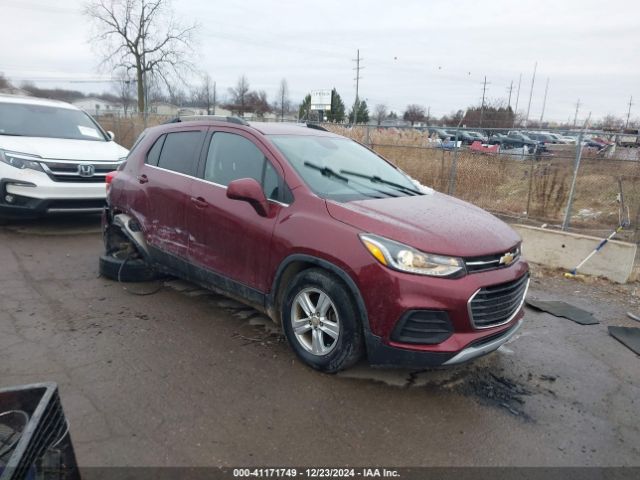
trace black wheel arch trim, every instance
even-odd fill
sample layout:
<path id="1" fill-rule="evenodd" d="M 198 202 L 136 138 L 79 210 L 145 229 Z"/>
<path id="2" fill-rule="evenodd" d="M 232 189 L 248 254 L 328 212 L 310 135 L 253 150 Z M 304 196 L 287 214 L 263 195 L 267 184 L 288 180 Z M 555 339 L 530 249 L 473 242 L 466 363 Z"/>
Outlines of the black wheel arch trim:
<path id="1" fill-rule="evenodd" d="M 370 333 L 370 328 L 367 311 L 363 298 L 355 282 L 347 272 L 330 261 L 308 254 L 293 254 L 286 257 L 279 265 L 273 280 L 271 291 L 265 298 L 267 311 L 273 310 L 276 305 L 276 296 L 281 286 L 282 275 L 288 266 L 295 262 L 303 262 L 312 264 L 325 269 L 339 277 L 347 286 L 355 301 L 360 315 L 363 321 L 363 328 L 366 333 Z"/>

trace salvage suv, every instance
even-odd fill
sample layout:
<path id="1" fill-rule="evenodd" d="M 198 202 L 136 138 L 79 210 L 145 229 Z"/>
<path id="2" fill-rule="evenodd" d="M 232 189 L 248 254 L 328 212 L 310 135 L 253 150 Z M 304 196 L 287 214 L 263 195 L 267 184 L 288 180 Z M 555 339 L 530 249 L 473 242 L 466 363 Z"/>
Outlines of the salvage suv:
<path id="1" fill-rule="evenodd" d="M 73 105 L 63 102 L 30 97 L 0 94 L 0 223 L 15 219 L 58 213 L 99 213 L 104 209 L 105 197 L 104 181 L 107 173 L 114 170 L 122 162 L 128 151 L 113 141 L 113 135 L 103 130 L 90 116 Z"/>
<path id="2" fill-rule="evenodd" d="M 522 324 L 522 307 L 529 283 L 528 266 L 520 254 L 520 238 L 509 226 L 480 208 L 424 187 L 376 153 L 354 141 L 312 125 L 250 123 L 233 117 L 169 123 L 145 130 L 120 170 L 109 179 L 108 207 L 104 217 L 105 254 L 99 259 L 102 274 L 122 280 L 149 279 L 154 272 L 173 274 L 245 302 L 266 313 L 282 327 L 289 344 L 301 360 L 319 370 L 332 373 L 352 365 L 365 354 L 372 365 L 420 367 L 458 364 L 495 350 L 512 337 Z"/>

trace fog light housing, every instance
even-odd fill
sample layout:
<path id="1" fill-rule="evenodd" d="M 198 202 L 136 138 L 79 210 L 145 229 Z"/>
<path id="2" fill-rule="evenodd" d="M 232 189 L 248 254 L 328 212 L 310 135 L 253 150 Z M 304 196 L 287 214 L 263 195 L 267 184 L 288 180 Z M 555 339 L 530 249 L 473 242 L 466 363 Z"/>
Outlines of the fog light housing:
<path id="1" fill-rule="evenodd" d="M 5 201 L 8 203 L 14 203 L 15 199 L 14 195 L 8 194 L 5 197 Z"/>
<path id="2" fill-rule="evenodd" d="M 391 335 L 391 340 L 396 342 L 418 344 L 432 345 L 441 343 L 447 339 L 452 335 L 454 330 L 446 311 L 425 310 L 412 310 L 405 313 L 400 319 L 396 325 Z"/>

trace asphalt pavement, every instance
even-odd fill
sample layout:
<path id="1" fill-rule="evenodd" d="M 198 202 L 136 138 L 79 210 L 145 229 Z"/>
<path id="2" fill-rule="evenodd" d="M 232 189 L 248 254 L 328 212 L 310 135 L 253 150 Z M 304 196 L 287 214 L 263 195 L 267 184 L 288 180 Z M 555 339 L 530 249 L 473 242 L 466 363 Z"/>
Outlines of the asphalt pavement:
<path id="1" fill-rule="evenodd" d="M 530 295 L 544 299 L 562 299 L 595 313 L 601 324 L 586 326 L 527 309 L 524 326 L 516 337 L 498 351 L 471 364 L 455 367 L 414 371 L 372 369 L 364 364 L 336 375 L 319 374 L 297 361 L 276 326 L 252 309 L 179 280 L 125 285 L 99 277 L 97 267 L 102 245 L 98 218 L 31 221 L 0 228 L 0 387 L 43 381 L 57 381 L 79 463 L 83 466 L 367 466 L 503 466 L 640 465 L 640 358 L 607 334 L 607 325 L 640 326 L 624 314 L 639 309 L 635 288 L 620 290 L 541 275 L 533 280 Z"/>

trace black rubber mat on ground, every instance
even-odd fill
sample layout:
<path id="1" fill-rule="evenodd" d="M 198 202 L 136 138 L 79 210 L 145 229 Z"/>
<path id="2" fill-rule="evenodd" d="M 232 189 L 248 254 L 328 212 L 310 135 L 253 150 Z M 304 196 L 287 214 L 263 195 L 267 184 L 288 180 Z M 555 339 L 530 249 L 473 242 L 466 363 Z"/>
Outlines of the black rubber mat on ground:
<path id="1" fill-rule="evenodd" d="M 608 329 L 610 335 L 626 346 L 636 354 L 640 355 L 640 328 L 632 327 L 609 326 Z"/>
<path id="2" fill-rule="evenodd" d="M 564 317 L 582 325 L 589 325 L 598 324 L 599 322 L 593 315 L 591 312 L 586 311 L 562 301 L 545 301 L 526 298 L 526 304 L 535 309 L 547 312 L 558 317 Z"/>

